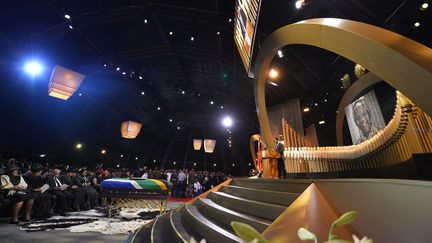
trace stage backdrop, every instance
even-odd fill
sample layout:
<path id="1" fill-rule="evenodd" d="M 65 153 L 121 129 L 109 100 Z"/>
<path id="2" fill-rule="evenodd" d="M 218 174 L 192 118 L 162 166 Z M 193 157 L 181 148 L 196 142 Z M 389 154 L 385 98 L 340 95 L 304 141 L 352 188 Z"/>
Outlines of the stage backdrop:
<path id="1" fill-rule="evenodd" d="M 247 73 L 250 75 L 250 65 L 255 35 L 261 1 L 262 0 L 237 0 L 236 3 L 234 25 L 234 38 L 235 42 L 240 54 L 243 63 Z"/>
<path id="2" fill-rule="evenodd" d="M 359 98 L 346 107 L 345 106 L 345 111 L 348 124 L 353 144 L 357 144 L 369 139 L 385 127 L 385 124 L 381 110 L 374 90 L 373 90 Z"/>
<path id="3" fill-rule="evenodd" d="M 300 106 L 300 102 L 298 98 L 296 98 L 275 106 L 267 108 L 269 121 L 273 137 L 276 137 L 283 134 L 282 127 L 282 118 L 286 118 L 285 119 L 293 130 L 297 132 L 300 136 L 304 136 L 301 111 Z"/>

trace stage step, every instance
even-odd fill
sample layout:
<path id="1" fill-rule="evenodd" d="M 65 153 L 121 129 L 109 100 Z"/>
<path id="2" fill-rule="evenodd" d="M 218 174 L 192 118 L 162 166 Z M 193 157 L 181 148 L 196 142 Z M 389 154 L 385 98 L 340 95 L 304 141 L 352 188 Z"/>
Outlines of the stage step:
<path id="1" fill-rule="evenodd" d="M 265 190 L 272 191 L 286 192 L 297 193 L 301 193 L 311 184 L 311 180 L 295 179 L 286 179 L 282 180 L 278 179 L 236 179 L 231 182 L 231 185 L 243 187 L 248 188 Z"/>
<path id="2" fill-rule="evenodd" d="M 243 187 L 230 185 L 222 187 L 221 191 L 234 196 L 243 198 L 253 200 L 288 206 L 300 195 L 299 193 L 285 192 L 256 189 Z"/>
<path id="3" fill-rule="evenodd" d="M 208 197 L 210 199 L 226 208 L 236 211 L 273 221 L 286 209 L 286 206 L 283 206 L 275 204 L 264 202 L 246 199 L 238 197 L 222 192 L 211 192 Z"/>
<path id="4" fill-rule="evenodd" d="M 171 228 L 172 228 L 175 242 L 189 242 L 192 236 L 190 228 L 188 231 L 186 228 L 187 223 L 185 219 L 181 216 L 185 213 L 185 205 L 182 206 L 172 211 L 171 212 L 170 218 Z"/>
<path id="5" fill-rule="evenodd" d="M 206 217 L 219 225 L 223 228 L 230 232 L 234 232 L 230 224 L 233 221 L 237 221 L 245 223 L 250 225 L 256 229 L 260 232 L 263 232 L 271 223 L 271 221 L 249 215 L 237 212 L 226 208 L 218 204 L 207 198 L 200 198 L 197 202 L 197 207 L 200 212 Z"/>
<path id="6" fill-rule="evenodd" d="M 187 203 L 163 215 L 146 225 L 136 232 L 129 242 L 144 242 L 159 243 L 166 242 L 170 243 L 185 242 L 189 242 L 192 237 L 198 242 L 204 238 L 208 242 L 241 242 L 230 225 L 232 221 L 239 221 L 250 225 L 262 233 L 312 182 L 308 180 L 299 180 L 235 179 L 228 185 L 224 185 L 217 191 L 212 191 L 203 198 L 199 198 L 192 203 Z"/>
<path id="7" fill-rule="evenodd" d="M 205 237 L 207 242 L 238 242 L 241 240 L 236 235 L 220 227 L 202 215 L 197 209 L 194 205 L 189 205 L 185 205 L 186 210 L 182 216 L 187 220 L 187 224 L 194 232 L 193 237 L 198 241 Z"/>
<path id="8" fill-rule="evenodd" d="M 168 213 L 163 215 L 162 215 L 155 219 L 152 227 L 151 230 L 150 236 L 151 242 L 156 243 L 168 242 L 172 241 L 172 239 L 171 234 L 165 232 L 170 229 L 170 217 L 169 219 L 170 214 Z M 139 242 L 141 241 L 137 241 L 135 242 Z"/>

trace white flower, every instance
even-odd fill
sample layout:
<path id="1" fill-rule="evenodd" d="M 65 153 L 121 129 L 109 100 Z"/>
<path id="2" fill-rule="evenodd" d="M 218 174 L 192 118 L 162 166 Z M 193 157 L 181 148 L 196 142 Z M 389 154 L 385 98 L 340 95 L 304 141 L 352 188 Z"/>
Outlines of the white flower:
<path id="1" fill-rule="evenodd" d="M 352 236 L 354 243 L 373 243 L 373 240 L 368 238 L 365 236 L 361 239 L 360 240 L 357 236 L 353 235 Z"/>

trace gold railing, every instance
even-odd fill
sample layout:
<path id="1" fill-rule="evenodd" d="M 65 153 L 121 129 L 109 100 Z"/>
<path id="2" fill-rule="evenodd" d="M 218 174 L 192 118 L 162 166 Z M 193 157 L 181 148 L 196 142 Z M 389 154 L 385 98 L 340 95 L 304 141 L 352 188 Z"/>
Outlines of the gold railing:
<path id="1" fill-rule="evenodd" d="M 299 135 L 290 127 L 286 121 L 282 121 L 285 149 L 284 154 L 285 168 L 288 173 L 309 173 L 324 172 L 347 171 L 374 168 L 387 166 L 407 161 L 416 153 L 428 153 L 432 152 L 432 121 L 430 117 L 421 110 L 400 92 L 396 91 L 397 100 L 394 115 L 386 127 L 370 139 L 356 145 L 344 146 L 314 147 L 308 146 L 308 142 L 304 137 Z"/>

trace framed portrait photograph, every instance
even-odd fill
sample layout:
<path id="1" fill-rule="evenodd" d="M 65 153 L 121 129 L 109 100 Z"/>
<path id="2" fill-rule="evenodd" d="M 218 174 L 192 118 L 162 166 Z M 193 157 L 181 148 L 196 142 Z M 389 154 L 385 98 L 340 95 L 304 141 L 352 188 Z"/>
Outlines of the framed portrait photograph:
<path id="1" fill-rule="evenodd" d="M 385 127 L 385 122 L 374 90 L 373 90 L 360 97 L 345 107 L 345 111 L 350 133 L 352 140 L 353 144 L 358 144 L 367 140 L 371 138 L 381 130 Z"/>

